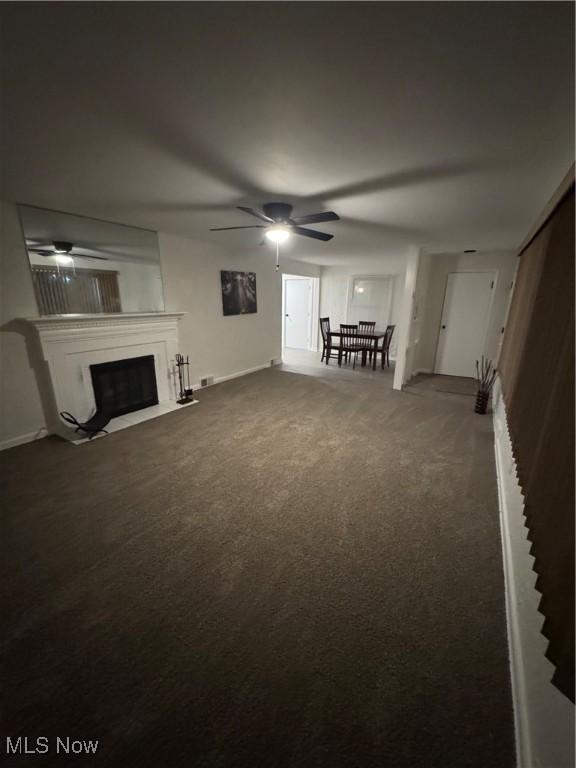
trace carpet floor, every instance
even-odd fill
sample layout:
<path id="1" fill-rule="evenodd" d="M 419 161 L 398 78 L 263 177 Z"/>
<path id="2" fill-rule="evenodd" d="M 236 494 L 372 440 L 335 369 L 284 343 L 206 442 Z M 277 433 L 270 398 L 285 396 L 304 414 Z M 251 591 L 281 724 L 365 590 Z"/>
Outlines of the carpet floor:
<path id="1" fill-rule="evenodd" d="M 514 745 L 497 496 L 491 418 L 475 416 L 470 382 L 426 376 L 402 393 L 391 390 L 391 374 L 319 376 L 273 368 L 198 392 L 199 404 L 77 447 L 52 437 L 4 452 L 2 463 L 2 736 L 50 737 L 50 749 L 42 764 L 62 765 L 52 737 L 99 740 L 97 753 L 77 763 L 119 767 L 297 768 L 514 768 Z M 35 755 L 8 758 L 6 765 L 39 765 Z"/>

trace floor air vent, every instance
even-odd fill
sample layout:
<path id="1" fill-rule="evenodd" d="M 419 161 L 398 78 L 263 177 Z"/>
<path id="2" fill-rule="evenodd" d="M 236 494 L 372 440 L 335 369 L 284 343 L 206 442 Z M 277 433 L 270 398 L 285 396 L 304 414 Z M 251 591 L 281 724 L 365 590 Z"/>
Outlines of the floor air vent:
<path id="1" fill-rule="evenodd" d="M 208 376 L 210 377 L 201 378 L 200 383 L 201 387 L 211 386 L 214 382 L 214 377 L 212 376 Z"/>

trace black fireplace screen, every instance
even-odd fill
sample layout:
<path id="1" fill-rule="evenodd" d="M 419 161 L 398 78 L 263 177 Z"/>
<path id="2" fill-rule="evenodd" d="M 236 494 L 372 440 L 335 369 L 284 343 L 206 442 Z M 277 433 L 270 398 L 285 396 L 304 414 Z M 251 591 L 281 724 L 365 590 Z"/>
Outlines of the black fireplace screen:
<path id="1" fill-rule="evenodd" d="M 154 405 L 158 403 L 158 397 L 155 373 L 154 355 L 139 357 L 93 365 L 90 368 L 97 408 L 101 408 L 104 399 L 108 403 L 112 402 L 112 417 L 118 416 Z"/>

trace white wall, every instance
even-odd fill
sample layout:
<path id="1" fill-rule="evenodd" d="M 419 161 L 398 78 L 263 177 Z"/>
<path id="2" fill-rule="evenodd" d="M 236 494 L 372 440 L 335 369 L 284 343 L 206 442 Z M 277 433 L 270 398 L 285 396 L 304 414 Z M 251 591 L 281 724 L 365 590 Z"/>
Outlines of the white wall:
<path id="1" fill-rule="evenodd" d="M 494 272 L 496 280 L 484 351 L 484 355 L 493 360 L 497 359 L 502 334 L 501 329 L 504 323 L 517 261 L 515 254 L 508 252 L 495 252 L 493 253 L 458 254 L 433 254 L 423 256 L 416 292 L 420 306 L 421 329 L 418 336 L 419 341 L 413 362 L 414 370 L 434 371 L 434 367 L 447 277 L 450 272 Z"/>
<path id="2" fill-rule="evenodd" d="M 320 267 L 281 258 L 281 271 L 275 272 L 275 256 L 267 249 L 256 249 L 254 253 L 234 255 L 214 245 L 162 233 L 159 238 L 166 310 L 187 311 L 180 324 L 181 353 L 190 355 L 192 379 L 196 382 L 207 376 L 220 378 L 269 364 L 271 359 L 281 359 L 281 274 L 285 272 L 316 277 L 320 275 Z M 38 315 L 27 255 L 15 204 L 2 203 L 0 335 L 0 447 L 7 447 L 44 435 L 45 421 L 42 399 L 50 391 L 43 366 L 34 367 L 37 356 L 29 353 L 38 343 L 30 327 L 17 319 Z M 257 314 L 223 317 L 220 278 L 220 269 L 257 272 Z"/>
<path id="3" fill-rule="evenodd" d="M 551 684 L 554 667 L 545 656 L 547 641 L 541 632 L 544 619 L 538 608 L 542 596 L 535 588 L 537 576 L 533 569 L 534 559 L 531 555 L 524 515 L 524 499 L 519 484 L 508 431 L 505 407 L 497 380 L 493 397 L 495 443 L 499 493 L 511 671 L 516 730 L 518 768 L 574 768 L 574 708 L 570 701 Z"/>
<path id="4" fill-rule="evenodd" d="M 331 326 L 336 329 L 340 324 L 347 322 L 348 299 L 354 277 L 363 276 L 390 276 L 393 282 L 390 316 L 390 323 L 398 326 L 399 322 L 403 298 L 404 282 L 404 259 L 400 258 L 393 262 L 383 261 L 375 266 L 374 262 L 364 263 L 360 260 L 352 266 L 344 267 L 323 267 L 320 282 L 320 317 L 330 317 Z M 392 340 L 390 351 L 391 357 L 395 357 L 398 340 L 398 330 L 397 326 Z"/>
<path id="5" fill-rule="evenodd" d="M 219 378 L 264 365 L 269 365 L 271 360 L 281 360 L 282 272 L 319 276 L 319 268 L 281 259 L 281 271 L 275 272 L 275 261 L 268 250 L 256 249 L 253 253 L 235 256 L 213 244 L 203 243 L 172 235 L 160 233 L 160 244 L 166 311 L 183 310 L 187 312 L 180 322 L 180 336 L 182 353 L 191 355 L 191 376 L 195 382 L 210 375 Z M 249 315 L 224 316 L 222 309 L 220 274 L 222 270 L 255 271 L 257 287 L 257 313 Z"/>

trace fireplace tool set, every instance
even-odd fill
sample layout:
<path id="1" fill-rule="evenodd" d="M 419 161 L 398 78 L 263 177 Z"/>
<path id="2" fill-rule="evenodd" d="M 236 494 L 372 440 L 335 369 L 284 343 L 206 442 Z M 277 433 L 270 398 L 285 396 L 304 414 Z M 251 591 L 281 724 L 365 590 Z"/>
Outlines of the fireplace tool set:
<path id="1" fill-rule="evenodd" d="M 178 404 L 185 404 L 193 401 L 194 397 L 193 390 L 190 384 L 189 361 L 189 357 L 184 358 L 182 354 L 176 354 L 175 358 L 179 385 L 179 399 L 177 400 Z"/>

